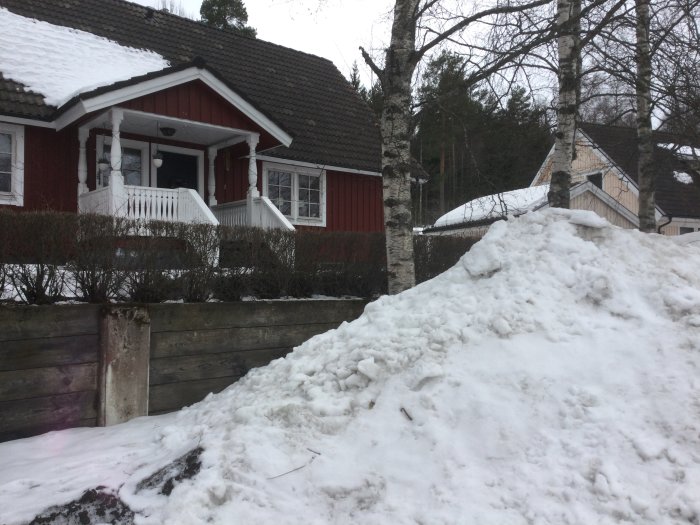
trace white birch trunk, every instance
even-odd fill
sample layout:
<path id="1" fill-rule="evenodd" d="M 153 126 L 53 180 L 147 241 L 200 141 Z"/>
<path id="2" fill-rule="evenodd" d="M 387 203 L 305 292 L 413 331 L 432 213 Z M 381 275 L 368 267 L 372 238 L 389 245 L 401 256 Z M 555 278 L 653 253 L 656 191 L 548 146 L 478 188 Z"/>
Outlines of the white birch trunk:
<path id="1" fill-rule="evenodd" d="M 639 210 L 638 214 L 641 232 L 656 232 L 655 201 L 655 186 L 653 160 L 653 147 L 651 123 L 651 53 L 649 40 L 650 18 L 650 9 L 649 0 L 635 0 L 636 24 L 636 64 L 637 68 L 636 81 L 638 154 Z"/>
<path id="2" fill-rule="evenodd" d="M 579 77 L 578 73 L 580 52 L 579 45 L 580 38 L 579 29 L 580 0 L 559 0 L 557 4 L 557 11 L 559 31 L 558 42 L 559 68 L 558 74 L 559 88 L 557 110 L 557 126 L 550 187 L 548 195 L 548 200 L 551 207 L 569 208 L 572 163 L 575 155 L 575 143 L 576 117 L 578 110 L 579 88 Z"/>
<path id="3" fill-rule="evenodd" d="M 394 295 L 415 285 L 410 188 L 410 117 L 411 81 L 416 64 L 415 49 L 416 22 L 414 16 L 419 0 L 396 0 L 390 45 L 387 50 L 383 81 L 384 105 L 381 117 L 383 190 L 387 258 L 388 292 Z"/>

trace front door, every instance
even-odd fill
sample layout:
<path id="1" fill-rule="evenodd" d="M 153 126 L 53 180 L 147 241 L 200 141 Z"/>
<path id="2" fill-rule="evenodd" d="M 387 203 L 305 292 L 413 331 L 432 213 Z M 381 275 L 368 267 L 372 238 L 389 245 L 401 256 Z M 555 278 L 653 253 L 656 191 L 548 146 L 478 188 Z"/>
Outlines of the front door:
<path id="1" fill-rule="evenodd" d="M 163 159 L 163 163 L 157 170 L 157 187 L 162 188 L 189 188 L 197 190 L 198 172 L 198 159 L 196 156 L 179 153 L 165 151 L 161 151 Z"/>

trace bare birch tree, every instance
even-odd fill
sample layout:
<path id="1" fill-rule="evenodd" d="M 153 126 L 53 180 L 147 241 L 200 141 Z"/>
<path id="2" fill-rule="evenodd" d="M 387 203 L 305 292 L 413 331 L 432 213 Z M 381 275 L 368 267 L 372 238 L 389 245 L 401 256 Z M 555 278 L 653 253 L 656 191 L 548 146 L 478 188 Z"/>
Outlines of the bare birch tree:
<path id="1" fill-rule="evenodd" d="M 636 26 L 636 80 L 635 84 L 637 105 L 638 166 L 639 202 L 638 216 L 639 220 L 639 229 L 644 232 L 656 232 L 655 204 L 655 177 L 653 159 L 653 150 L 651 112 L 652 103 L 651 96 L 651 85 L 652 67 L 649 35 L 650 27 L 650 0 L 635 0 Z"/>
<path id="2" fill-rule="evenodd" d="M 558 0 L 557 6 L 558 34 L 558 81 L 557 126 L 552 166 L 552 173 L 548 198 L 551 207 L 570 208 L 570 192 L 572 164 L 575 153 L 576 120 L 580 98 L 580 26 L 581 0 Z"/>
<path id="3" fill-rule="evenodd" d="M 412 80 L 416 67 L 425 56 L 447 40 L 464 45 L 464 31 L 468 28 L 488 21 L 503 13 L 525 13 L 537 7 L 548 4 L 550 0 L 502 0 L 492 7 L 468 14 L 461 11 L 452 12 L 443 0 L 395 0 L 390 43 L 386 51 L 382 67 L 361 47 L 362 56 L 367 64 L 377 76 L 381 84 L 383 96 L 383 109 L 380 120 L 382 140 L 382 166 L 385 226 L 387 239 L 387 269 L 389 294 L 398 293 L 413 286 L 415 281 L 414 273 L 410 179 L 410 157 Z M 522 31 L 525 39 L 480 67 L 470 78 L 475 82 L 497 71 L 511 60 L 551 37 L 549 30 L 536 31 L 523 19 L 528 31 Z M 454 5 L 461 10 L 466 2 L 456 1 Z"/>

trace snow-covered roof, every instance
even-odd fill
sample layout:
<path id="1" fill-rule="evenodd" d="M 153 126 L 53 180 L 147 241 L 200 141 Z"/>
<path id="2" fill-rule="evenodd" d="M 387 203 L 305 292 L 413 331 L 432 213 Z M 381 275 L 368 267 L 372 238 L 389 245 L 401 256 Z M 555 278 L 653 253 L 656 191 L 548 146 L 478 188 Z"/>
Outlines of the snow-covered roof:
<path id="1" fill-rule="evenodd" d="M 439 218 L 435 223 L 435 228 L 476 221 L 501 218 L 510 215 L 520 215 L 532 209 L 545 202 L 549 188 L 548 184 L 534 186 L 478 198 L 454 209 Z"/>
<path id="2" fill-rule="evenodd" d="M 0 70 L 5 78 L 21 83 L 29 90 L 44 96 L 47 104 L 59 107 L 79 93 L 164 69 L 170 65 L 161 55 L 151 51 L 123 46 L 113 41 L 82 31 L 23 17 L 0 7 Z"/>
<path id="3" fill-rule="evenodd" d="M 691 175 L 689 173 L 685 172 L 678 171 L 674 171 L 673 174 L 675 180 L 683 184 L 691 184 L 693 183 L 693 179 Z"/>
<path id="4" fill-rule="evenodd" d="M 698 148 L 686 145 L 680 145 L 673 143 L 658 143 L 657 146 L 662 148 L 667 149 L 672 151 L 678 155 L 685 157 L 690 157 L 695 158 L 700 157 L 700 148 Z"/>

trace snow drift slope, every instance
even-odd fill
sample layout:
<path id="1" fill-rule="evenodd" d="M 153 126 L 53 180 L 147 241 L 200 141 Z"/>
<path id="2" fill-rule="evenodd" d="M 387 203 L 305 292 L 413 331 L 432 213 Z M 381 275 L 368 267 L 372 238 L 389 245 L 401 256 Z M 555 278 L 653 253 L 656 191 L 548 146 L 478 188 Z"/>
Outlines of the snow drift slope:
<path id="1" fill-rule="evenodd" d="M 310 340 L 285 358 L 250 373 L 243 381 L 168 420 L 139 450 L 139 467 L 118 480 L 106 477 L 144 523 L 350 523 L 435 524 L 700 523 L 700 248 L 678 245 L 663 237 L 615 229 L 591 213 L 550 210 L 495 224 L 485 238 L 444 275 L 397 296 L 383 298 L 369 305 L 361 319 Z M 140 478 L 162 466 L 164 450 L 174 458 L 195 445 L 204 447 L 202 472 L 177 486 L 170 497 L 134 492 Z M 7 475 L 0 474 L 0 508 L 24 497 L 16 480 L 3 485 Z M 15 443 L 12 455 L 29 457 L 42 438 Z M 30 479 L 48 496 L 57 486 L 70 493 L 65 481 Z M 160 452 L 159 460 L 145 461 L 144 446 Z M 106 471 L 115 460 L 106 452 L 101 460 Z M 21 472 L 18 459 L 9 466 Z M 116 431 L 128 435 L 128 424 Z"/>

